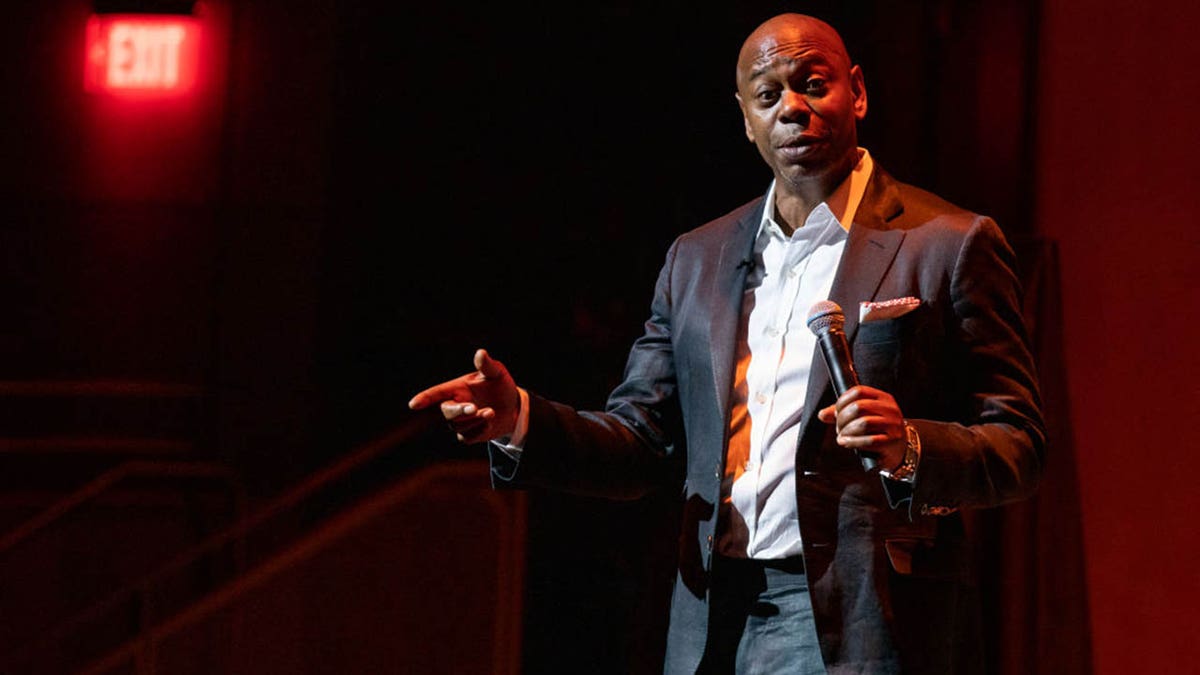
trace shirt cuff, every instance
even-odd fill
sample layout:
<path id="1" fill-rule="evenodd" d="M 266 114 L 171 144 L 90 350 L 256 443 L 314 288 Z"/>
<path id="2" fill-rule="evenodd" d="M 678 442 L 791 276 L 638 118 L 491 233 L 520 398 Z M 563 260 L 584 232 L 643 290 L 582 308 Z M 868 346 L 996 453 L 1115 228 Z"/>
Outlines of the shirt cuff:
<path id="1" fill-rule="evenodd" d="M 510 457 L 514 459 L 520 458 L 527 437 L 529 421 L 529 395 L 525 389 L 518 387 L 519 401 L 519 411 L 516 426 L 512 434 L 508 436 L 504 436 L 491 440 L 491 443 Z"/>

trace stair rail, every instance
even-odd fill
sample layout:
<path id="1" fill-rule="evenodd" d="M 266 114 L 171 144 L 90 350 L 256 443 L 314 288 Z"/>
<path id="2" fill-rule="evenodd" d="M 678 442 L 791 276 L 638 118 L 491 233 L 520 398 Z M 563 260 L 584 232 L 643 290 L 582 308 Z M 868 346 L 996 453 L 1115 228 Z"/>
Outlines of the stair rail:
<path id="1" fill-rule="evenodd" d="M 126 672 L 131 665 L 140 673 L 157 673 L 155 658 L 163 642 L 216 613 L 295 566 L 313 557 L 383 513 L 410 498 L 427 494 L 432 487 L 443 481 L 477 480 L 487 472 L 485 461 L 450 462 L 428 466 L 334 517 L 296 543 L 251 569 L 238 579 L 136 637 L 79 671 L 77 675 L 101 675 L 112 672 Z M 496 607 L 490 671 L 494 675 L 517 675 L 520 671 L 521 639 L 521 611 L 524 571 L 525 499 L 522 493 L 489 492 L 484 499 L 502 515 L 496 518 L 498 540 L 509 544 L 497 565 L 479 570 L 482 574 L 495 573 L 497 587 L 501 592 Z"/>
<path id="2" fill-rule="evenodd" d="M 0 535 L 0 555 L 15 548 L 25 541 L 83 507 L 115 486 L 132 477 L 211 478 L 227 480 L 234 488 L 234 495 L 237 503 L 234 511 L 241 514 L 245 498 L 236 474 L 227 466 L 206 462 L 159 461 L 149 460 L 129 460 L 103 473 L 88 483 L 50 505 L 39 513 Z"/>
<path id="3" fill-rule="evenodd" d="M 230 527 L 207 538 L 182 552 L 146 577 L 117 590 L 108 597 L 45 631 L 38 639 L 0 656 L 0 673 L 12 664 L 28 664 L 40 653 L 68 643 L 73 635 L 79 635 L 82 629 L 99 624 L 108 616 L 128 607 L 138 608 L 138 613 L 145 616 L 152 605 L 153 589 L 205 558 L 228 551 L 235 562 L 231 572 L 234 579 L 254 563 L 247 563 L 246 543 L 248 535 L 313 498 L 323 489 L 396 448 L 439 433 L 444 436 L 449 433 L 439 416 L 426 411 L 405 415 L 400 424 L 390 431 L 364 444 L 315 472 L 248 514 Z M 117 478 L 116 474 L 99 479 L 63 504 L 5 536 L 15 544 L 53 521 Z M 144 630 L 153 624 L 153 619 L 147 619 L 140 629 Z"/>

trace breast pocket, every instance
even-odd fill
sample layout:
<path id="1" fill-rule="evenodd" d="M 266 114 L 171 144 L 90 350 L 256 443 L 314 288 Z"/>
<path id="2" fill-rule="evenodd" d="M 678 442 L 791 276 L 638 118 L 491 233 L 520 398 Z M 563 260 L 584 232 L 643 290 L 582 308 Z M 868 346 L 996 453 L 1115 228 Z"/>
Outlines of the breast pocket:
<path id="1" fill-rule="evenodd" d="M 852 350 L 855 367 L 863 384 L 889 391 L 893 390 L 898 380 L 903 345 L 904 321 L 908 315 L 894 319 L 876 321 L 860 324 Z"/>
<path id="2" fill-rule="evenodd" d="M 856 345 L 871 345 L 899 341 L 906 326 L 911 325 L 915 311 L 896 318 L 859 323 L 856 339 Z"/>
<path id="3" fill-rule="evenodd" d="M 908 394 L 908 387 L 912 386 L 915 374 L 923 375 L 927 365 L 924 324 L 925 306 L 897 318 L 861 323 L 858 327 L 852 349 L 853 358 L 862 383 L 888 392 L 899 398 Z"/>

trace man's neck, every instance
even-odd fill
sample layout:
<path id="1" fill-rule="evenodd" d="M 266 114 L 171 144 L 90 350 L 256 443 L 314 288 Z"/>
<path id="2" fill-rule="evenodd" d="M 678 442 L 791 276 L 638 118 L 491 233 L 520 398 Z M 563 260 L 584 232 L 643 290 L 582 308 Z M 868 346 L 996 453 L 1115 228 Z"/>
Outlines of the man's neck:
<path id="1" fill-rule="evenodd" d="M 814 209 L 826 198 L 822 196 L 814 196 L 804 197 L 777 191 L 775 195 L 774 214 L 774 219 L 786 235 L 790 237 L 796 229 L 803 226 Z"/>
<path id="2" fill-rule="evenodd" d="M 827 189 L 798 192 L 790 190 L 780 190 L 779 180 L 775 184 L 775 221 L 784 232 L 789 237 L 807 222 L 813 210 L 820 206 L 823 202 L 828 202 L 830 197 L 838 187 L 850 174 L 847 174 Z M 839 215 L 845 208 L 845 203 L 840 204 L 840 208 L 835 208 L 836 204 L 830 203 L 829 208 Z M 841 201 L 845 202 L 845 195 L 841 195 Z"/>
<path id="3" fill-rule="evenodd" d="M 777 177 L 774 204 L 774 219 L 787 236 L 791 236 L 794 231 L 803 226 L 814 209 L 822 203 L 829 201 L 837 190 L 849 177 L 858 161 L 858 153 L 847 158 L 846 165 L 837 170 L 798 185 L 788 183 Z M 832 211 L 839 217 L 845 209 L 845 191 L 839 194 L 843 204 L 829 204 Z"/>

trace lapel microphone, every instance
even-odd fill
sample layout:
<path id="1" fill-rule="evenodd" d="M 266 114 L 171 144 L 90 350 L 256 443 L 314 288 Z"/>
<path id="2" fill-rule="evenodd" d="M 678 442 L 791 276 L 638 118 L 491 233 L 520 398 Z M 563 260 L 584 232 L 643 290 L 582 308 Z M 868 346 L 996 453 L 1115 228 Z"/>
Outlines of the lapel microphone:
<path id="1" fill-rule="evenodd" d="M 845 316 L 841 307 L 832 301 L 822 300 L 814 304 L 809 311 L 806 324 L 816 337 L 835 392 L 839 397 L 849 389 L 859 384 L 859 380 L 853 364 L 850 351 L 844 330 Z M 876 465 L 876 459 L 856 450 L 865 471 L 872 471 Z"/>

